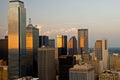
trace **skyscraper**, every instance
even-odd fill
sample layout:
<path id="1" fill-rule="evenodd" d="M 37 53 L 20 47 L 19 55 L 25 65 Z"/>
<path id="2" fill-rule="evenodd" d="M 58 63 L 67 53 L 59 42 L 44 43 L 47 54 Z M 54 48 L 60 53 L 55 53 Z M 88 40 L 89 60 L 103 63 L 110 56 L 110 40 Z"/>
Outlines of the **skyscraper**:
<path id="1" fill-rule="evenodd" d="M 58 35 L 57 38 L 57 43 L 58 53 L 59 57 L 61 55 L 67 55 L 67 36 L 65 35 Z"/>
<path id="2" fill-rule="evenodd" d="M 56 73 L 55 64 L 55 49 L 54 48 L 50 48 L 42 47 L 43 48 L 39 48 L 38 51 L 38 78 L 41 80 L 55 80 L 56 76 L 55 71 Z"/>
<path id="3" fill-rule="evenodd" d="M 95 54 L 98 60 L 102 60 L 103 62 L 103 66 L 104 70 L 106 70 L 108 65 L 108 45 L 107 40 L 103 39 L 104 40 L 97 40 L 95 43 Z"/>
<path id="4" fill-rule="evenodd" d="M 25 29 L 26 23 L 26 9 L 24 7 L 24 2 L 17 0 L 11 0 L 10 2 L 9 0 L 9 4 L 8 19 L 8 50 L 9 48 L 8 53 L 9 51 L 8 58 L 8 67 L 9 73 L 8 71 L 9 79 L 10 80 L 11 80 L 21 77 L 26 76 L 26 50 L 25 52 L 26 48 L 26 27 Z"/>
<path id="5" fill-rule="evenodd" d="M 83 52 L 88 53 L 88 29 L 78 29 L 78 54 L 82 54 Z"/>
<path id="6" fill-rule="evenodd" d="M 39 48 L 41 48 L 43 46 L 48 47 L 49 43 L 49 37 L 47 36 L 39 36 Z"/>
<path id="7" fill-rule="evenodd" d="M 77 41 L 75 37 L 76 36 L 72 36 L 69 41 L 68 44 L 69 53 L 70 55 L 74 55 L 77 54 Z"/>
<path id="8" fill-rule="evenodd" d="M 55 48 L 55 39 L 49 39 L 49 47 L 51 48 Z"/>
<path id="9" fill-rule="evenodd" d="M 38 72 L 37 67 L 37 54 L 39 46 L 39 29 L 35 27 L 31 24 L 31 19 L 28 20 L 30 20 L 28 26 L 26 28 L 26 50 L 27 64 L 27 76 L 30 76 L 37 77 L 37 70 Z"/>

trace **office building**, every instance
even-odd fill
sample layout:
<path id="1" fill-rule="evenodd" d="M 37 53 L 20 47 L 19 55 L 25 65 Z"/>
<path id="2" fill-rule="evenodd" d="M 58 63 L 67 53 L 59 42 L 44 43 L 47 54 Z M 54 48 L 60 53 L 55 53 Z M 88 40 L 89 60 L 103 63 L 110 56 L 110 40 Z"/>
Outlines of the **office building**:
<path id="1" fill-rule="evenodd" d="M 39 29 L 35 27 L 31 24 L 31 19 L 28 20 L 30 20 L 28 26 L 26 28 L 26 55 L 27 59 L 26 57 L 27 61 L 27 76 L 30 76 L 37 77 L 37 71 L 38 73 L 37 66 L 37 54 L 39 46 Z"/>
<path id="2" fill-rule="evenodd" d="M 104 72 L 99 75 L 99 80 L 119 80 L 119 76 L 117 72 L 107 71 Z"/>
<path id="3" fill-rule="evenodd" d="M 77 41 L 75 36 L 72 36 L 69 41 L 68 44 L 69 53 L 70 55 L 74 55 L 77 54 Z"/>
<path id="4" fill-rule="evenodd" d="M 48 47 L 49 43 L 49 37 L 47 36 L 39 36 L 39 48 L 41 48 L 43 46 Z"/>
<path id="5" fill-rule="evenodd" d="M 0 66 L 0 80 L 8 80 L 8 66 L 2 65 L 4 66 Z"/>
<path id="6" fill-rule="evenodd" d="M 1 59 L 7 62 L 8 64 L 8 39 L 0 39 L 0 61 Z"/>
<path id="7" fill-rule="evenodd" d="M 69 69 L 69 80 L 95 80 L 94 77 L 94 69 L 91 65 L 87 64 L 82 64 L 84 65 L 76 65 L 72 68 Z"/>
<path id="8" fill-rule="evenodd" d="M 118 54 L 110 54 L 110 66 L 109 64 L 110 70 L 119 71 L 120 71 L 120 55 Z"/>
<path id="9" fill-rule="evenodd" d="M 103 62 L 104 70 L 107 70 L 108 68 L 108 45 L 107 40 L 103 39 L 104 40 L 97 40 L 95 43 L 95 54 L 97 58 L 97 60 L 101 60 L 100 61 L 102 60 Z"/>
<path id="10" fill-rule="evenodd" d="M 55 39 L 49 39 L 49 47 L 51 48 L 55 48 Z"/>
<path id="11" fill-rule="evenodd" d="M 84 53 L 88 53 L 88 29 L 78 29 L 78 53 L 80 54 Z"/>
<path id="12" fill-rule="evenodd" d="M 70 56 L 66 55 L 62 55 L 60 56 L 59 57 L 59 80 L 69 80 L 69 69 L 73 67 L 76 63 L 75 60 L 76 60 L 75 57 L 68 55 Z"/>
<path id="13" fill-rule="evenodd" d="M 8 56 L 8 70 L 9 80 L 13 80 L 18 78 L 21 77 L 26 76 L 26 9 L 24 7 L 24 2 L 17 0 L 10 0 L 9 3 L 8 19 L 8 50 L 9 48 L 8 53 L 9 53 Z"/>
<path id="14" fill-rule="evenodd" d="M 55 62 L 55 55 L 54 57 L 55 53 L 55 49 L 54 48 L 50 48 L 42 47 L 43 48 L 39 48 L 38 51 L 38 78 L 41 80 L 55 80 L 56 79 L 56 75 Z"/>
<path id="15" fill-rule="evenodd" d="M 63 55 L 67 55 L 67 36 L 65 35 L 58 35 L 57 38 L 57 44 L 58 52 L 58 56 Z"/>

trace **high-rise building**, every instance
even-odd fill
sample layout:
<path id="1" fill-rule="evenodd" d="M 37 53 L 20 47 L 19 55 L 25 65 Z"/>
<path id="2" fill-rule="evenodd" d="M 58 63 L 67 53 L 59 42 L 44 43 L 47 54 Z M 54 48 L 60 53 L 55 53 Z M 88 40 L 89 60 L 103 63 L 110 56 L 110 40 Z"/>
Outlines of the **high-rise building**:
<path id="1" fill-rule="evenodd" d="M 49 37 L 47 36 L 39 36 L 39 48 L 44 47 L 42 46 L 48 47 L 49 43 Z"/>
<path id="2" fill-rule="evenodd" d="M 59 56 L 59 80 L 69 80 L 69 69 L 73 67 L 76 63 L 76 61 L 74 60 L 76 60 L 74 56 L 68 55 L 70 56 L 66 55 L 63 55 Z"/>
<path id="3" fill-rule="evenodd" d="M 75 37 L 76 36 L 72 36 L 69 41 L 68 44 L 69 53 L 70 55 L 74 55 L 77 54 L 77 41 Z"/>
<path id="4" fill-rule="evenodd" d="M 8 64 L 8 39 L 0 39 L 0 59 L 5 60 Z"/>
<path id="5" fill-rule="evenodd" d="M 102 60 L 103 62 L 103 64 L 104 68 L 103 66 L 104 70 L 107 70 L 108 66 L 108 45 L 107 40 L 103 40 L 105 39 L 101 40 L 97 40 L 95 43 L 95 54 L 98 60 Z"/>
<path id="6" fill-rule="evenodd" d="M 69 80 L 95 80 L 94 77 L 94 69 L 91 65 L 85 64 L 83 65 L 76 65 L 72 68 L 69 69 Z"/>
<path id="7" fill-rule="evenodd" d="M 78 54 L 82 54 L 83 52 L 88 53 L 88 29 L 78 29 Z"/>
<path id="8" fill-rule="evenodd" d="M 56 80 L 56 75 L 55 62 L 55 49 L 54 48 L 50 48 L 42 47 L 43 48 L 39 48 L 38 51 L 38 78 L 41 80 Z"/>
<path id="9" fill-rule="evenodd" d="M 49 47 L 51 48 L 55 48 L 55 39 L 49 39 Z"/>
<path id="10" fill-rule="evenodd" d="M 30 76 L 37 77 L 37 70 L 38 72 L 37 67 L 37 54 L 39 46 L 39 29 L 35 27 L 31 24 L 31 18 L 30 21 L 28 22 L 30 22 L 26 28 L 26 55 L 27 59 L 26 57 L 27 61 L 27 76 Z"/>
<path id="11" fill-rule="evenodd" d="M 9 73 L 8 71 L 9 79 L 9 80 L 13 80 L 20 77 L 25 76 L 26 76 L 26 9 L 24 7 L 24 2 L 17 0 L 10 0 L 9 3 L 8 19 L 8 50 L 9 48 L 8 53 L 9 53 L 8 56 L 8 67 Z"/>
<path id="12" fill-rule="evenodd" d="M 58 53 L 59 57 L 61 55 L 67 55 L 67 36 L 65 35 L 58 35 L 57 38 L 57 43 Z"/>
<path id="13" fill-rule="evenodd" d="M 110 54 L 110 64 L 109 62 L 110 66 L 109 64 L 110 70 L 120 71 L 120 55 L 118 54 Z"/>

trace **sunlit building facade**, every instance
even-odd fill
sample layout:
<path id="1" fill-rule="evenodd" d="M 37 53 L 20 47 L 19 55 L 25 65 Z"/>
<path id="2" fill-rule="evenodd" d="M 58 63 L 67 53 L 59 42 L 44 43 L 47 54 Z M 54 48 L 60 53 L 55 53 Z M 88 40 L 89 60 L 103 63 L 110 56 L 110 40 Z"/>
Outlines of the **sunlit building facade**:
<path id="1" fill-rule="evenodd" d="M 59 57 L 61 55 L 67 55 L 67 36 L 65 35 L 58 35 L 57 38 L 57 43 L 58 53 Z"/>
<path id="2" fill-rule="evenodd" d="M 37 77 L 37 53 L 39 46 L 39 29 L 35 27 L 31 24 L 31 20 L 30 22 L 26 28 L 26 50 L 27 64 L 27 76 L 30 76 Z"/>
<path id="3" fill-rule="evenodd" d="M 82 52 L 88 53 L 88 29 L 78 29 L 78 53 L 80 54 L 84 53 Z"/>
<path id="4" fill-rule="evenodd" d="M 102 59 L 103 63 L 104 68 L 103 66 L 104 70 L 107 70 L 108 66 L 108 44 L 107 40 L 103 39 L 104 40 L 97 40 L 95 43 L 95 53 L 97 60 L 100 60 L 101 61 Z"/>
<path id="5" fill-rule="evenodd" d="M 8 72 L 9 78 L 9 80 L 11 80 L 24 76 L 26 76 L 26 27 L 25 29 L 26 25 L 26 9 L 24 7 L 24 2 L 17 0 L 12 0 L 10 1 L 9 2 L 8 20 L 8 47 L 9 51 L 7 52 L 9 52 L 8 57 L 8 66 L 9 74 Z"/>
<path id="6" fill-rule="evenodd" d="M 68 44 L 69 53 L 70 55 L 74 55 L 77 54 L 77 41 L 75 36 L 72 36 L 69 41 Z"/>

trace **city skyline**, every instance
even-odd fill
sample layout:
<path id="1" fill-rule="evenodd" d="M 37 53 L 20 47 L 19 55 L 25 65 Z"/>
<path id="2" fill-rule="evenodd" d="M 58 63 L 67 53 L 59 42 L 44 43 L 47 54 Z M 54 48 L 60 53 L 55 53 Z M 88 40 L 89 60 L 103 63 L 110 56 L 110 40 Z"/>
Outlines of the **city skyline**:
<path id="1" fill-rule="evenodd" d="M 64 35 L 68 35 L 68 39 L 72 36 L 77 36 L 77 29 L 84 28 L 90 29 L 89 30 L 89 47 L 94 47 L 94 44 L 97 39 L 104 39 L 102 38 L 108 39 L 109 48 L 110 47 L 120 47 L 120 38 L 117 37 L 119 33 L 119 29 L 120 22 L 119 24 L 120 18 L 120 11 L 118 10 L 120 6 L 119 3 L 120 2 L 119 0 L 113 1 L 115 0 L 109 0 L 103 1 L 105 0 L 97 1 L 93 0 L 91 1 L 87 0 L 83 1 L 76 0 L 76 1 L 71 0 L 67 1 L 54 1 L 56 0 L 48 1 L 50 0 L 40 1 L 38 0 L 34 1 L 28 0 L 30 1 L 21 0 L 24 1 L 26 9 L 27 9 L 27 23 L 30 16 L 32 18 L 32 22 L 33 24 L 37 24 L 39 29 L 40 29 L 40 35 L 43 34 L 44 34 L 51 37 L 52 38 L 56 38 L 56 35 L 62 34 Z M 0 17 L 0 38 L 3 38 L 7 31 L 8 25 L 7 17 L 8 19 L 8 4 L 9 0 L 2 0 L 0 4 L 0 8 L 1 12 Z"/>

